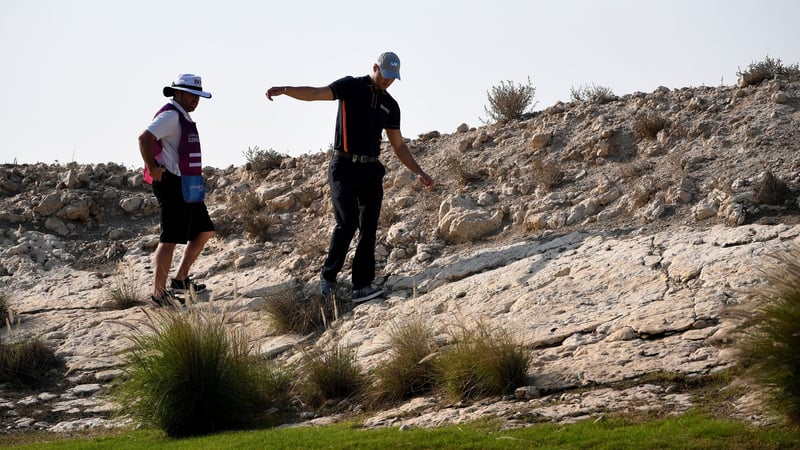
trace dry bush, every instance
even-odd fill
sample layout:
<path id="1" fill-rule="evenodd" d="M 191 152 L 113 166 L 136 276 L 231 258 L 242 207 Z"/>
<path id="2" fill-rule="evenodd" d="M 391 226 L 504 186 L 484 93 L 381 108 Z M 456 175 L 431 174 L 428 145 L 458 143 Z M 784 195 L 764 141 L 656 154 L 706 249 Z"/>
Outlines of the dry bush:
<path id="1" fill-rule="evenodd" d="M 465 161 L 455 157 L 450 157 L 445 161 L 445 165 L 449 168 L 461 185 L 464 186 L 480 181 L 488 177 L 489 173 L 487 169 L 483 168 L 477 168 L 471 160 Z"/>
<path id="2" fill-rule="evenodd" d="M 273 169 L 279 168 L 286 155 L 281 154 L 272 149 L 266 150 L 261 149 L 257 146 L 253 147 L 249 147 L 243 154 L 246 160 L 245 166 L 246 170 L 252 171 L 259 175 L 264 175 Z"/>
<path id="3" fill-rule="evenodd" d="M 226 220 L 220 221 L 216 224 L 217 230 L 217 234 L 222 237 L 226 237 L 232 234 L 243 231 L 245 235 L 259 242 L 266 242 L 271 238 L 270 231 L 271 226 L 279 222 L 275 215 L 269 209 L 268 205 L 256 194 L 252 192 L 249 192 L 235 197 L 229 201 Z"/>
<path id="4" fill-rule="evenodd" d="M 550 189 L 560 183 L 563 177 L 563 173 L 555 163 L 548 162 L 543 159 L 534 159 L 532 162 L 534 180 L 541 186 L 546 189 Z"/>
<path id="5" fill-rule="evenodd" d="M 659 114 L 652 112 L 646 112 L 637 115 L 634 120 L 633 129 L 635 138 L 638 140 L 650 139 L 651 140 L 655 139 L 660 131 L 666 128 L 669 124 L 668 120 Z"/>
<path id="6" fill-rule="evenodd" d="M 762 177 L 755 187 L 755 199 L 757 204 L 776 205 L 785 205 L 791 198 L 791 192 L 786 182 L 774 176 L 771 171 L 767 171 Z"/>
<path id="7" fill-rule="evenodd" d="M 781 76 L 791 79 L 797 79 L 800 74 L 800 68 L 797 63 L 793 65 L 785 66 L 780 59 L 772 59 L 767 55 L 765 60 L 755 63 L 751 63 L 745 71 L 738 70 L 736 75 L 740 78 L 739 87 L 745 87 L 760 84 L 763 80 L 772 79 Z"/>
<path id="8" fill-rule="evenodd" d="M 532 104 L 536 89 L 528 77 L 527 84 L 517 84 L 511 81 L 500 82 L 500 85 L 494 86 L 487 93 L 487 98 L 489 102 L 489 106 L 483 108 L 492 122 L 505 122 L 510 120 L 519 119 L 528 109 L 534 107 L 535 103 Z"/>
<path id="9" fill-rule="evenodd" d="M 577 88 L 573 87 L 570 88 L 570 96 L 572 101 L 584 101 L 599 104 L 607 103 L 616 99 L 616 96 L 611 88 L 604 86 L 593 85 L 583 85 Z"/>

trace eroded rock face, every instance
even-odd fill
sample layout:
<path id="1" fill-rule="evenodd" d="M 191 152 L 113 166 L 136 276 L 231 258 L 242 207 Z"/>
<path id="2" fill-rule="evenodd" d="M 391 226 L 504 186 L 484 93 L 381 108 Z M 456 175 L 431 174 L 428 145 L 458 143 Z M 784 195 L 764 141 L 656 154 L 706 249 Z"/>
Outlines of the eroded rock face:
<path id="1" fill-rule="evenodd" d="M 416 158 L 438 184 L 429 192 L 385 149 L 382 157 L 387 173 L 377 252 L 379 281 L 390 293 L 385 300 L 368 302 L 344 313 L 316 343 L 323 346 L 334 341 L 355 347 L 360 362 L 367 371 L 388 357 L 387 332 L 392 324 L 421 314 L 437 327 L 437 341 L 447 343 L 451 325 L 484 320 L 508 330 L 531 351 L 530 383 L 513 398 L 486 400 L 469 408 L 441 407 L 436 398 L 421 398 L 366 419 L 369 426 L 401 425 L 432 426 L 488 416 L 505 418 L 512 425 L 532 415 L 561 423 L 645 404 L 674 412 L 691 408 L 692 398 L 649 383 L 618 390 L 617 383 L 653 373 L 710 374 L 735 365 L 736 315 L 727 314 L 730 308 L 747 308 L 750 293 L 764 284 L 757 271 L 768 255 L 798 243 L 798 172 L 800 156 L 793 150 L 800 135 L 794 104 L 800 85 L 793 81 L 778 85 L 683 89 L 631 94 L 603 103 L 561 103 L 524 120 L 472 129 L 462 125 L 452 135 L 432 132 L 408 143 Z M 158 207 L 139 171 L 112 164 L 0 166 L 0 290 L 10 294 L 16 334 L 43 337 L 66 362 L 67 377 L 50 391 L 21 394 L 0 385 L 0 424 L 7 429 L 64 431 L 110 425 L 107 387 L 122 368 L 127 323 L 146 319 L 145 307 L 109 311 L 109 291 L 122 265 L 134 274 L 145 295 L 149 293 L 153 251 L 158 243 Z M 209 209 L 221 232 L 202 253 L 191 273 L 209 286 L 206 301 L 193 306 L 213 314 L 221 306 L 238 315 L 236 326 L 246 329 L 257 352 L 286 361 L 297 359 L 298 336 L 274 336 L 259 307 L 275 292 L 296 281 L 313 291 L 333 223 L 326 179 L 326 153 L 289 158 L 269 174 L 255 174 L 243 168 L 205 169 Z M 671 124 L 652 139 L 636 138 L 633 120 L 640 111 L 658 112 Z M 765 166 L 789 188 L 785 198 L 764 203 Z M 757 420 L 765 419 L 750 397 L 733 401 L 732 414 Z M 268 240 L 256 240 L 243 229 L 263 213 Z M 452 157 L 464 173 L 453 173 Z M 350 278 L 347 264 L 339 281 Z M 314 422 L 339 420 L 331 416 Z"/>

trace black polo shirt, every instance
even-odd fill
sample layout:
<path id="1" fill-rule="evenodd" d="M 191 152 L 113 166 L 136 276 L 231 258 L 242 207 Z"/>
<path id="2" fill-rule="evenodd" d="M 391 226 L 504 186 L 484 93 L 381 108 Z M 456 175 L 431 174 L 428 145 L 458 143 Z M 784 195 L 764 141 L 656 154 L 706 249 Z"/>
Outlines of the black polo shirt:
<path id="1" fill-rule="evenodd" d="M 348 76 L 335 81 L 329 85 L 333 92 L 334 98 L 339 101 L 337 116 L 334 149 L 349 153 L 370 156 L 378 156 L 381 148 L 382 134 L 384 129 L 400 129 L 400 112 L 399 105 L 388 92 L 374 90 L 371 77 L 367 76 L 357 77 Z"/>

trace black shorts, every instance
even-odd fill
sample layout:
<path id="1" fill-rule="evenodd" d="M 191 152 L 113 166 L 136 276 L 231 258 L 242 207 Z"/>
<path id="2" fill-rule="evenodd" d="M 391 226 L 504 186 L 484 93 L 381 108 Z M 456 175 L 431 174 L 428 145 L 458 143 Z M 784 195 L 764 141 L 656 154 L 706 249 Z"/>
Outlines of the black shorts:
<path id="1" fill-rule="evenodd" d="M 160 208 L 160 220 L 161 232 L 159 241 L 163 243 L 169 243 L 184 244 L 193 239 L 202 232 L 215 231 L 214 225 L 211 220 L 204 202 L 192 203 L 186 203 L 183 198 L 181 182 L 180 177 L 165 171 L 160 181 L 153 181 L 152 187 Z"/>

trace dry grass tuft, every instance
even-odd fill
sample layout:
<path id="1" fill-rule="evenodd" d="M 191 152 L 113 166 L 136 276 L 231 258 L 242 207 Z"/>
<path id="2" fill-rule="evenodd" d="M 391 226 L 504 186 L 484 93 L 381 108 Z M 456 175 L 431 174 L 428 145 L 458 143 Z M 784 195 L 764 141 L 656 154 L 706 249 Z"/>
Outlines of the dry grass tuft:
<path id="1" fill-rule="evenodd" d="M 766 171 L 755 187 L 755 199 L 758 204 L 773 205 L 785 205 L 791 198 L 791 191 L 786 182 L 777 177 L 775 177 L 771 171 Z"/>
<path id="2" fill-rule="evenodd" d="M 659 114 L 654 112 L 647 112 L 636 115 L 633 126 L 634 135 L 637 140 L 643 140 L 647 139 L 652 140 L 656 139 L 658 133 L 669 125 L 669 121 Z"/>
<path id="3" fill-rule="evenodd" d="M 142 304 L 145 299 L 142 289 L 142 282 L 132 264 L 128 263 L 118 262 L 116 267 L 116 271 L 113 282 L 108 288 L 108 295 L 111 300 L 110 308 L 118 310 L 127 309 Z"/>

